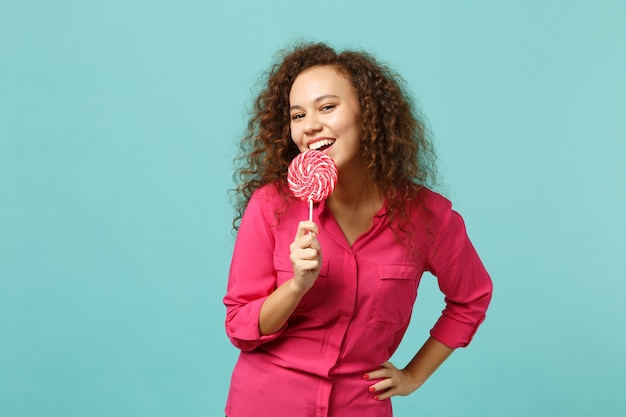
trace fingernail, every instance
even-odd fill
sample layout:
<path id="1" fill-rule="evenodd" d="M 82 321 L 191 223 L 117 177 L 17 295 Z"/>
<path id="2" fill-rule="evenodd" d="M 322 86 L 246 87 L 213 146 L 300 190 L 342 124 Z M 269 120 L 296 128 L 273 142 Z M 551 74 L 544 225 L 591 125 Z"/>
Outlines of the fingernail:
<path id="1" fill-rule="evenodd" d="M 369 379 L 369 374 L 364 374 L 363 377 L 363 379 Z"/>
<path id="2" fill-rule="evenodd" d="M 369 390 L 370 392 L 374 392 L 375 390 L 375 388 L 374 387 L 370 387 Z"/>
<path id="3" fill-rule="evenodd" d="M 378 401 L 379 400 L 379 396 L 374 396 L 374 400 Z"/>

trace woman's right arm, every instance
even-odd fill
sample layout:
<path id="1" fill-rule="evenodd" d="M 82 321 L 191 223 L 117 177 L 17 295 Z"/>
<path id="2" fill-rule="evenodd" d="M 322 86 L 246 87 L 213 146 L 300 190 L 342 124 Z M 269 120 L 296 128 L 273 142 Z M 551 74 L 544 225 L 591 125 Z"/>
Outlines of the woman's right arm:
<path id="1" fill-rule="evenodd" d="M 286 281 L 267 297 L 261 307 L 259 315 L 259 330 L 261 335 L 269 335 L 278 331 L 284 326 L 304 295 L 313 285 L 319 274 L 321 266 L 321 248 L 317 238 L 318 228 L 316 224 L 310 221 L 302 221 L 299 225 L 293 242 L 290 246 L 290 259 L 293 266 L 294 277 Z"/>
<path id="2" fill-rule="evenodd" d="M 225 326 L 227 335 L 234 346 L 242 350 L 251 350 L 280 336 L 287 321 L 303 296 L 313 284 L 321 267 L 321 258 L 319 244 L 315 235 L 319 229 L 312 223 L 304 222 L 298 226 L 295 239 L 291 245 L 291 262 L 294 273 L 293 277 L 277 288 L 277 275 L 274 256 L 276 241 L 275 218 L 265 216 L 273 216 L 276 211 L 282 209 L 277 204 L 277 194 L 269 188 L 257 190 L 250 200 L 240 224 L 231 262 L 227 290 L 223 300 L 226 310 Z"/>

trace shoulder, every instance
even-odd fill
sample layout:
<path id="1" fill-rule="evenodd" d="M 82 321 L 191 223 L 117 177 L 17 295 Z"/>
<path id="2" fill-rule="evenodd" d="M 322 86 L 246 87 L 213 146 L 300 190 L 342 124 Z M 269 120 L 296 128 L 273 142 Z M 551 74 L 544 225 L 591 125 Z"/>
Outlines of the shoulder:
<path id="1" fill-rule="evenodd" d="M 286 185 L 279 183 L 271 183 L 263 186 L 254 191 L 246 207 L 242 221 L 247 217 L 262 217 L 267 224 L 275 226 L 279 224 L 280 220 L 293 204 L 294 199 Z"/>
<path id="2" fill-rule="evenodd" d="M 270 207 L 278 207 L 283 205 L 286 195 L 284 188 L 285 187 L 278 183 L 271 183 L 263 186 L 254 191 L 250 199 L 249 206 L 253 204 L 265 206 Z"/>
<path id="3" fill-rule="evenodd" d="M 423 225 L 428 235 L 434 238 L 445 231 L 464 229 L 464 221 L 460 214 L 454 209 L 453 204 L 448 198 L 437 192 L 422 186 L 411 200 L 410 209 L 410 217 L 413 223 Z"/>
<path id="4" fill-rule="evenodd" d="M 421 187 L 417 193 L 417 199 L 423 203 L 426 207 L 432 211 L 437 212 L 444 212 L 452 210 L 452 202 L 441 194 L 430 189 L 426 187 Z"/>
<path id="5" fill-rule="evenodd" d="M 426 187 L 420 187 L 414 192 L 412 197 L 408 201 L 408 209 L 412 216 L 416 215 L 422 217 L 426 216 L 428 218 L 435 219 L 447 216 L 452 212 L 452 202 L 441 194 Z"/>

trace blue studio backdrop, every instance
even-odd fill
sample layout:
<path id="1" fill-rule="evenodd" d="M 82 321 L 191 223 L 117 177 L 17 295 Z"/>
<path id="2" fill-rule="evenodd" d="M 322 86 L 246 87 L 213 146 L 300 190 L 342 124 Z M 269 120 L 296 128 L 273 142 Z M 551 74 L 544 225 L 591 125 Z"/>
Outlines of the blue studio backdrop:
<path id="1" fill-rule="evenodd" d="M 426 117 L 439 153 L 443 192 L 464 216 L 470 235 L 495 282 L 494 299 L 487 318 L 469 348 L 457 351 L 419 392 L 393 400 L 396 416 L 624 416 L 626 377 L 626 267 L 624 262 L 626 227 L 626 0 L 573 1 L 322 1 L 316 3 L 182 0 L 42 1 L 3 1 L 0 7 L 0 415 L 9 417 L 222 416 L 230 375 L 238 353 L 225 337 L 222 306 L 234 236 L 228 191 L 232 186 L 233 161 L 259 77 L 279 51 L 300 39 L 324 41 L 336 47 L 368 50 L 402 74 Z M 423 342 L 444 304 L 433 278 L 425 278 L 410 329 L 393 361 L 402 366 Z"/>

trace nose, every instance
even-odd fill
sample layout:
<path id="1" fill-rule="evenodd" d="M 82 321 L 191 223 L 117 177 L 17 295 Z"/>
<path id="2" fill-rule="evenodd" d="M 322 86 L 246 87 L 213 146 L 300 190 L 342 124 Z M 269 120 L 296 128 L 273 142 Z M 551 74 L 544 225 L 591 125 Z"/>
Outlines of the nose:
<path id="1" fill-rule="evenodd" d="M 305 134 L 310 134 L 318 131 L 322 129 L 322 125 L 318 117 L 313 113 L 306 116 L 305 121 L 304 130 Z"/>

